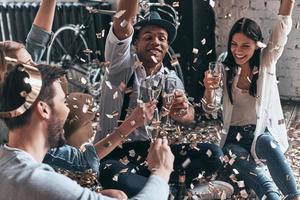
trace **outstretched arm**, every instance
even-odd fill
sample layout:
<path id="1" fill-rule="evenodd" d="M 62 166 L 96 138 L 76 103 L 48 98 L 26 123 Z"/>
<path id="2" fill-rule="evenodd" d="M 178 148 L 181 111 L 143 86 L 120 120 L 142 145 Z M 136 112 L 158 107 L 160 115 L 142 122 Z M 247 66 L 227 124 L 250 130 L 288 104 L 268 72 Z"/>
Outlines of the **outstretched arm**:
<path id="1" fill-rule="evenodd" d="M 46 31 L 50 33 L 51 33 L 52 29 L 52 26 L 54 18 L 56 2 L 56 0 L 43 0 L 41 3 L 40 7 L 34 20 L 33 24 Z"/>
<path id="2" fill-rule="evenodd" d="M 279 15 L 288 16 L 286 15 L 291 15 L 293 8 L 295 0 L 281 0 L 281 4 L 279 10 Z"/>
<path id="3" fill-rule="evenodd" d="M 120 0 L 118 6 L 117 14 L 115 15 L 113 23 L 113 29 L 114 33 L 119 40 L 122 40 L 128 38 L 133 32 L 133 18 L 137 15 L 138 7 L 138 0 Z"/>

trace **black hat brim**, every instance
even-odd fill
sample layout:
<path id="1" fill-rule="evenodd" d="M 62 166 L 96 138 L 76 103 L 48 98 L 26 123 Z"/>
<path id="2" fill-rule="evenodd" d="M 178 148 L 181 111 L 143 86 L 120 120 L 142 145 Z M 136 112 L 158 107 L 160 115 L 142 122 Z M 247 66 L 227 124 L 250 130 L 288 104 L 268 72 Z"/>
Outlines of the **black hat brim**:
<path id="1" fill-rule="evenodd" d="M 167 31 L 168 35 L 169 46 L 175 39 L 177 34 L 177 32 L 176 28 L 173 24 L 166 20 L 160 19 L 153 19 L 149 20 L 143 20 L 139 22 L 134 25 L 135 32 L 134 34 L 134 38 L 135 40 L 139 32 L 143 27 L 151 25 L 157 26 L 161 27 Z"/>

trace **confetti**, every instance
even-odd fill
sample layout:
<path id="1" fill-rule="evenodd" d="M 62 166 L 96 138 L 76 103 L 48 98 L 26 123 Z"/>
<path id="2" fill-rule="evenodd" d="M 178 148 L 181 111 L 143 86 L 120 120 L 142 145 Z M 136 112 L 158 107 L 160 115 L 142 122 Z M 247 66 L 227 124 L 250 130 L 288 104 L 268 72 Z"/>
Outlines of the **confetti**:
<path id="1" fill-rule="evenodd" d="M 129 156 L 131 157 L 135 157 L 136 154 L 134 150 L 133 149 L 129 151 Z"/>
<path id="2" fill-rule="evenodd" d="M 234 168 L 235 169 L 232 169 L 234 173 L 234 174 L 238 175 L 239 173 L 239 171 L 238 170 Z"/>
<path id="3" fill-rule="evenodd" d="M 110 82 L 109 81 L 105 81 L 105 82 L 107 86 L 108 87 L 110 88 L 108 89 L 112 89 L 112 86 Z"/>
<path id="4" fill-rule="evenodd" d="M 273 149 L 275 149 L 277 146 L 277 144 L 272 141 L 271 140 L 270 144 Z"/>
<path id="5" fill-rule="evenodd" d="M 267 46 L 267 45 L 260 41 L 257 41 L 256 44 L 257 47 L 262 48 L 266 48 Z"/>
<path id="6" fill-rule="evenodd" d="M 89 108 L 89 105 L 85 104 L 84 104 L 82 108 L 82 112 L 84 113 L 88 113 L 87 112 Z"/>
<path id="7" fill-rule="evenodd" d="M 153 55 L 152 54 L 151 58 L 154 63 L 158 63 L 158 62 L 155 56 Z"/>
<path id="8" fill-rule="evenodd" d="M 206 39 L 204 37 L 201 41 L 201 44 L 204 45 L 206 44 Z"/>
<path id="9" fill-rule="evenodd" d="M 87 81 L 85 77 L 82 77 L 81 76 L 80 81 L 83 85 L 86 85 L 87 83 Z"/>
<path id="10" fill-rule="evenodd" d="M 239 142 L 242 138 L 242 135 L 238 132 L 236 136 L 236 140 Z"/>
<path id="11" fill-rule="evenodd" d="M 212 8 L 216 7 L 215 6 L 215 1 L 214 0 L 210 0 L 209 3 Z"/>
<path id="12" fill-rule="evenodd" d="M 114 175 L 114 177 L 112 179 L 113 181 L 118 182 L 118 180 L 119 174 L 118 174 Z"/>
<path id="13" fill-rule="evenodd" d="M 199 51 L 197 48 L 193 48 L 192 52 L 194 52 L 192 53 L 197 55 Z"/>
<path id="14" fill-rule="evenodd" d="M 206 155 L 210 158 L 212 156 L 212 152 L 209 148 L 206 153 Z"/>
<path id="15" fill-rule="evenodd" d="M 117 12 L 114 16 L 114 18 L 119 18 L 123 15 L 125 14 L 126 10 L 121 10 Z"/>
<path id="16" fill-rule="evenodd" d="M 90 54 L 94 52 L 92 50 L 87 48 L 88 49 L 84 49 L 83 52 L 86 54 Z"/>
<path id="17" fill-rule="evenodd" d="M 124 28 L 129 24 L 127 20 L 124 19 L 120 24 L 121 27 Z"/>
<path id="18" fill-rule="evenodd" d="M 175 7 L 179 7 L 179 1 L 176 1 L 172 3 L 172 7 L 177 8 Z"/>
<path id="19" fill-rule="evenodd" d="M 133 121 L 130 121 L 130 124 L 133 128 L 136 124 L 136 121 L 135 120 L 131 120 Z"/>
<path id="20" fill-rule="evenodd" d="M 207 52 L 207 55 L 211 54 L 213 50 L 211 50 Z"/>
<path id="21" fill-rule="evenodd" d="M 74 110 L 75 109 L 78 109 L 78 106 L 77 105 L 73 105 Z"/>
<path id="22" fill-rule="evenodd" d="M 28 94 L 26 91 L 21 91 L 20 94 L 20 96 L 25 98 Z"/>
<path id="23" fill-rule="evenodd" d="M 113 94 L 113 98 L 114 100 L 118 98 L 118 91 L 117 91 Z"/>
<path id="24" fill-rule="evenodd" d="M 182 163 L 182 167 L 185 168 L 191 163 L 191 162 L 190 158 L 188 158 Z"/>
<path id="25" fill-rule="evenodd" d="M 248 196 L 248 194 L 246 190 L 244 189 L 240 191 L 241 198 L 242 197 L 246 199 Z"/>
<path id="26" fill-rule="evenodd" d="M 295 26 L 295 29 L 299 29 L 299 23 L 300 25 L 299 21 L 298 21 Z"/>
<path id="27" fill-rule="evenodd" d="M 102 145 L 106 148 L 110 147 L 111 145 L 112 147 L 112 142 L 109 141 L 105 143 Z"/>
<path id="28" fill-rule="evenodd" d="M 244 181 L 238 181 L 237 183 L 239 188 L 244 188 L 245 186 L 245 185 Z"/>
<path id="29" fill-rule="evenodd" d="M 99 39 L 104 37 L 105 35 L 105 29 L 103 29 L 100 33 L 96 33 L 96 37 Z M 96 51 L 96 53 L 98 52 L 100 51 Z M 101 54 L 101 53 L 100 52 L 100 54 Z"/>

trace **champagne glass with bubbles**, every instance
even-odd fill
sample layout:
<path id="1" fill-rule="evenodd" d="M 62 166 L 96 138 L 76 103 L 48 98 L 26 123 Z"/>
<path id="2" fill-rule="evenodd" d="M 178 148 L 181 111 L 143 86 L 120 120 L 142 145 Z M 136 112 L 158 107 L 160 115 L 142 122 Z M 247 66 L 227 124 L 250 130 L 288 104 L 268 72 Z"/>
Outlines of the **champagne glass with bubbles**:
<path id="1" fill-rule="evenodd" d="M 217 89 L 213 89 L 213 100 L 211 104 L 211 106 L 215 108 L 215 110 L 217 110 L 221 108 L 221 104 L 222 94 L 221 94 L 222 92 L 220 87 L 222 83 L 222 78 L 224 74 L 224 67 L 222 63 L 220 62 L 210 62 L 209 65 L 209 70 L 208 72 L 213 78 L 218 79 L 219 79 L 219 84 Z"/>

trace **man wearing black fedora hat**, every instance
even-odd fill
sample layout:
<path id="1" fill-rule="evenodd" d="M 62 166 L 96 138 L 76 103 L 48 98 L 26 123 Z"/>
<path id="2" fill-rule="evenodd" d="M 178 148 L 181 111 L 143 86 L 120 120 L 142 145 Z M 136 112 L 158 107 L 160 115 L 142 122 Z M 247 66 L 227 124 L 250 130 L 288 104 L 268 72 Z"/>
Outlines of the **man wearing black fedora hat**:
<path id="1" fill-rule="evenodd" d="M 173 70 L 169 70 L 162 62 L 168 50 L 169 46 L 175 39 L 177 31 L 175 25 L 168 21 L 161 18 L 158 12 L 151 12 L 142 20 L 134 24 L 134 19 L 137 14 L 138 8 L 138 0 L 119 0 L 118 11 L 114 17 L 113 24 L 108 34 L 106 41 L 105 58 L 112 64 L 106 70 L 102 86 L 101 96 L 100 117 L 100 123 L 101 131 L 97 133 L 94 143 L 105 137 L 114 130 L 125 117 L 127 111 L 137 106 L 137 102 L 138 96 L 137 91 L 141 81 L 149 77 L 154 78 L 162 74 L 176 80 L 176 87 L 174 103 L 170 110 L 170 115 L 172 119 L 180 123 L 185 124 L 191 123 L 194 118 L 194 107 L 190 105 L 184 92 L 184 85 Z M 106 157 L 104 162 L 101 166 L 100 181 L 104 188 L 111 188 L 122 189 L 130 197 L 136 194 L 145 185 L 149 172 L 144 165 L 144 163 L 151 140 L 147 134 L 144 127 L 138 129 L 127 138 L 123 136 L 125 142 L 121 147 L 117 148 Z M 207 177 L 213 174 L 221 167 L 223 154 L 220 148 L 215 145 L 203 143 L 197 144 L 195 149 L 189 144 L 174 144 L 170 145 L 175 158 L 174 164 L 175 170 L 179 168 L 183 162 L 190 159 L 192 163 L 186 167 L 187 176 L 187 183 L 189 183 L 200 174 L 202 174 Z M 170 180 L 175 177 L 173 172 Z"/>

